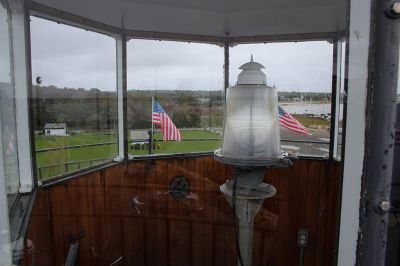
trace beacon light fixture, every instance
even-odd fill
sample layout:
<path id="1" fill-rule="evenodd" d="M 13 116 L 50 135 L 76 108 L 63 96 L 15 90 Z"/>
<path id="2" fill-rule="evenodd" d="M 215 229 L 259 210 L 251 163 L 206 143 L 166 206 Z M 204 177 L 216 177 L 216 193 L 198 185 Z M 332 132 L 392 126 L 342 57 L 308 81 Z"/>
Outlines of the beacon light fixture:
<path id="1" fill-rule="evenodd" d="M 236 216 L 239 220 L 239 231 L 237 235 L 237 245 L 239 261 L 238 266 L 252 266 L 252 249 L 254 217 L 260 209 L 265 199 L 276 195 L 276 190 L 272 185 L 263 183 L 266 167 L 285 167 L 291 165 L 291 161 L 284 157 L 280 147 L 280 138 L 278 118 L 278 100 L 276 87 L 268 87 L 266 76 L 262 70 L 264 66 L 254 61 L 251 55 L 251 60 L 240 67 L 242 71 L 238 76 L 237 85 L 227 88 L 226 94 L 225 111 L 222 147 L 214 152 L 215 160 L 234 166 L 235 171 L 233 179 L 220 186 L 220 190 L 226 197 L 232 206 L 236 225 Z"/>

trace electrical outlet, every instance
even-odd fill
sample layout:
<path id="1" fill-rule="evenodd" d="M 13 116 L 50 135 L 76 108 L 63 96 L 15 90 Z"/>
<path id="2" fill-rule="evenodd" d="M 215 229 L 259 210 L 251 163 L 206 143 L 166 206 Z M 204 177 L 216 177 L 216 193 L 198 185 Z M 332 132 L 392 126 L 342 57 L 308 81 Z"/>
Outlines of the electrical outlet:
<path id="1" fill-rule="evenodd" d="M 308 229 L 300 228 L 298 232 L 297 245 L 299 247 L 307 247 L 308 245 Z"/>

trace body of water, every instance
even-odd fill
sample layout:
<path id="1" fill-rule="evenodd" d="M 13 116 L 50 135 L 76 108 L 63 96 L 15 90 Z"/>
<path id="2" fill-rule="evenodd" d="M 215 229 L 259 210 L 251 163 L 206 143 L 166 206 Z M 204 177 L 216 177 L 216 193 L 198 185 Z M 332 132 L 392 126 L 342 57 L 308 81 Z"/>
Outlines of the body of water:
<path id="1" fill-rule="evenodd" d="M 304 103 L 298 102 L 296 103 L 279 103 L 283 109 L 284 109 L 291 114 L 309 114 L 320 115 L 322 114 L 327 115 L 331 113 L 331 104 L 311 103 Z M 343 115 L 343 104 L 340 104 L 340 110 L 339 115 L 340 113 L 340 119 L 342 119 Z"/>

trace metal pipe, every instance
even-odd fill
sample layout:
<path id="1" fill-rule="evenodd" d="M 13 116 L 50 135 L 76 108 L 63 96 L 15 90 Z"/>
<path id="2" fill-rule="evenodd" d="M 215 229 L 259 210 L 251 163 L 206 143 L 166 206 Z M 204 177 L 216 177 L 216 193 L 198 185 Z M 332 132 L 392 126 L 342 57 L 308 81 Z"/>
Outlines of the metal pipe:
<path id="1" fill-rule="evenodd" d="M 252 264 L 253 241 L 253 239 L 254 216 L 257 214 L 252 215 L 247 212 L 252 208 L 251 203 L 247 202 L 250 200 L 245 201 L 246 208 L 242 208 L 238 210 L 239 212 L 238 217 L 240 217 L 239 222 L 239 241 L 240 251 L 242 258 L 244 266 L 251 266 Z M 242 265 L 238 263 L 238 266 Z M 262 200 L 261 203 L 262 205 Z"/>
<path id="2" fill-rule="evenodd" d="M 392 175 L 394 140 L 394 124 L 396 112 L 396 98 L 398 67 L 400 20 L 390 15 L 392 11 L 392 1 L 377 0 L 372 2 L 371 15 L 371 37 L 369 49 L 369 59 L 368 94 L 366 116 L 366 137 L 364 163 L 361 194 L 358 242 L 356 265 L 384 265 L 385 260 L 389 204 Z"/>
<path id="3" fill-rule="evenodd" d="M 235 171 L 233 179 L 220 186 L 221 191 L 233 208 L 233 224 L 235 235 L 235 241 L 238 257 L 237 266 L 252 266 L 252 255 L 254 218 L 260 210 L 265 199 L 274 196 L 276 193 L 276 189 L 271 185 L 262 183 L 265 171 L 265 168 L 243 168 L 235 167 Z M 239 228 L 236 227 L 236 217 L 239 221 Z"/>
<path id="4" fill-rule="evenodd" d="M 236 203 L 237 197 L 236 199 L 237 184 L 237 180 L 238 174 L 236 173 L 235 172 L 234 176 L 232 194 L 232 198 L 233 218 L 233 225 L 235 242 L 238 260 L 238 266 L 244 266 L 242 255 L 242 252 L 240 246 L 240 234 L 237 227 L 236 222 L 237 217 L 236 208 Z"/>

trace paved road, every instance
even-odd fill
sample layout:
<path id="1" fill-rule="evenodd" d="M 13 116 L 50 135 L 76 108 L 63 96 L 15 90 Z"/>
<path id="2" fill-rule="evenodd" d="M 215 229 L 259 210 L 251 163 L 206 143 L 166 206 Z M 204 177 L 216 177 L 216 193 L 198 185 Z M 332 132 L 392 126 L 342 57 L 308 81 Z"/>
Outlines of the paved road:
<path id="1" fill-rule="evenodd" d="M 329 152 L 329 143 L 311 143 L 314 142 L 329 142 L 329 131 L 319 130 L 310 130 L 311 136 L 304 135 L 287 130 L 288 129 L 281 128 L 281 139 L 289 141 L 282 141 L 281 146 L 283 150 L 291 154 L 298 155 L 324 156 L 328 156 Z M 339 136 L 339 151 L 341 148 L 341 133 Z M 299 143 L 295 141 L 305 141 L 309 143 Z M 296 140 L 293 142 L 288 140 Z"/>

